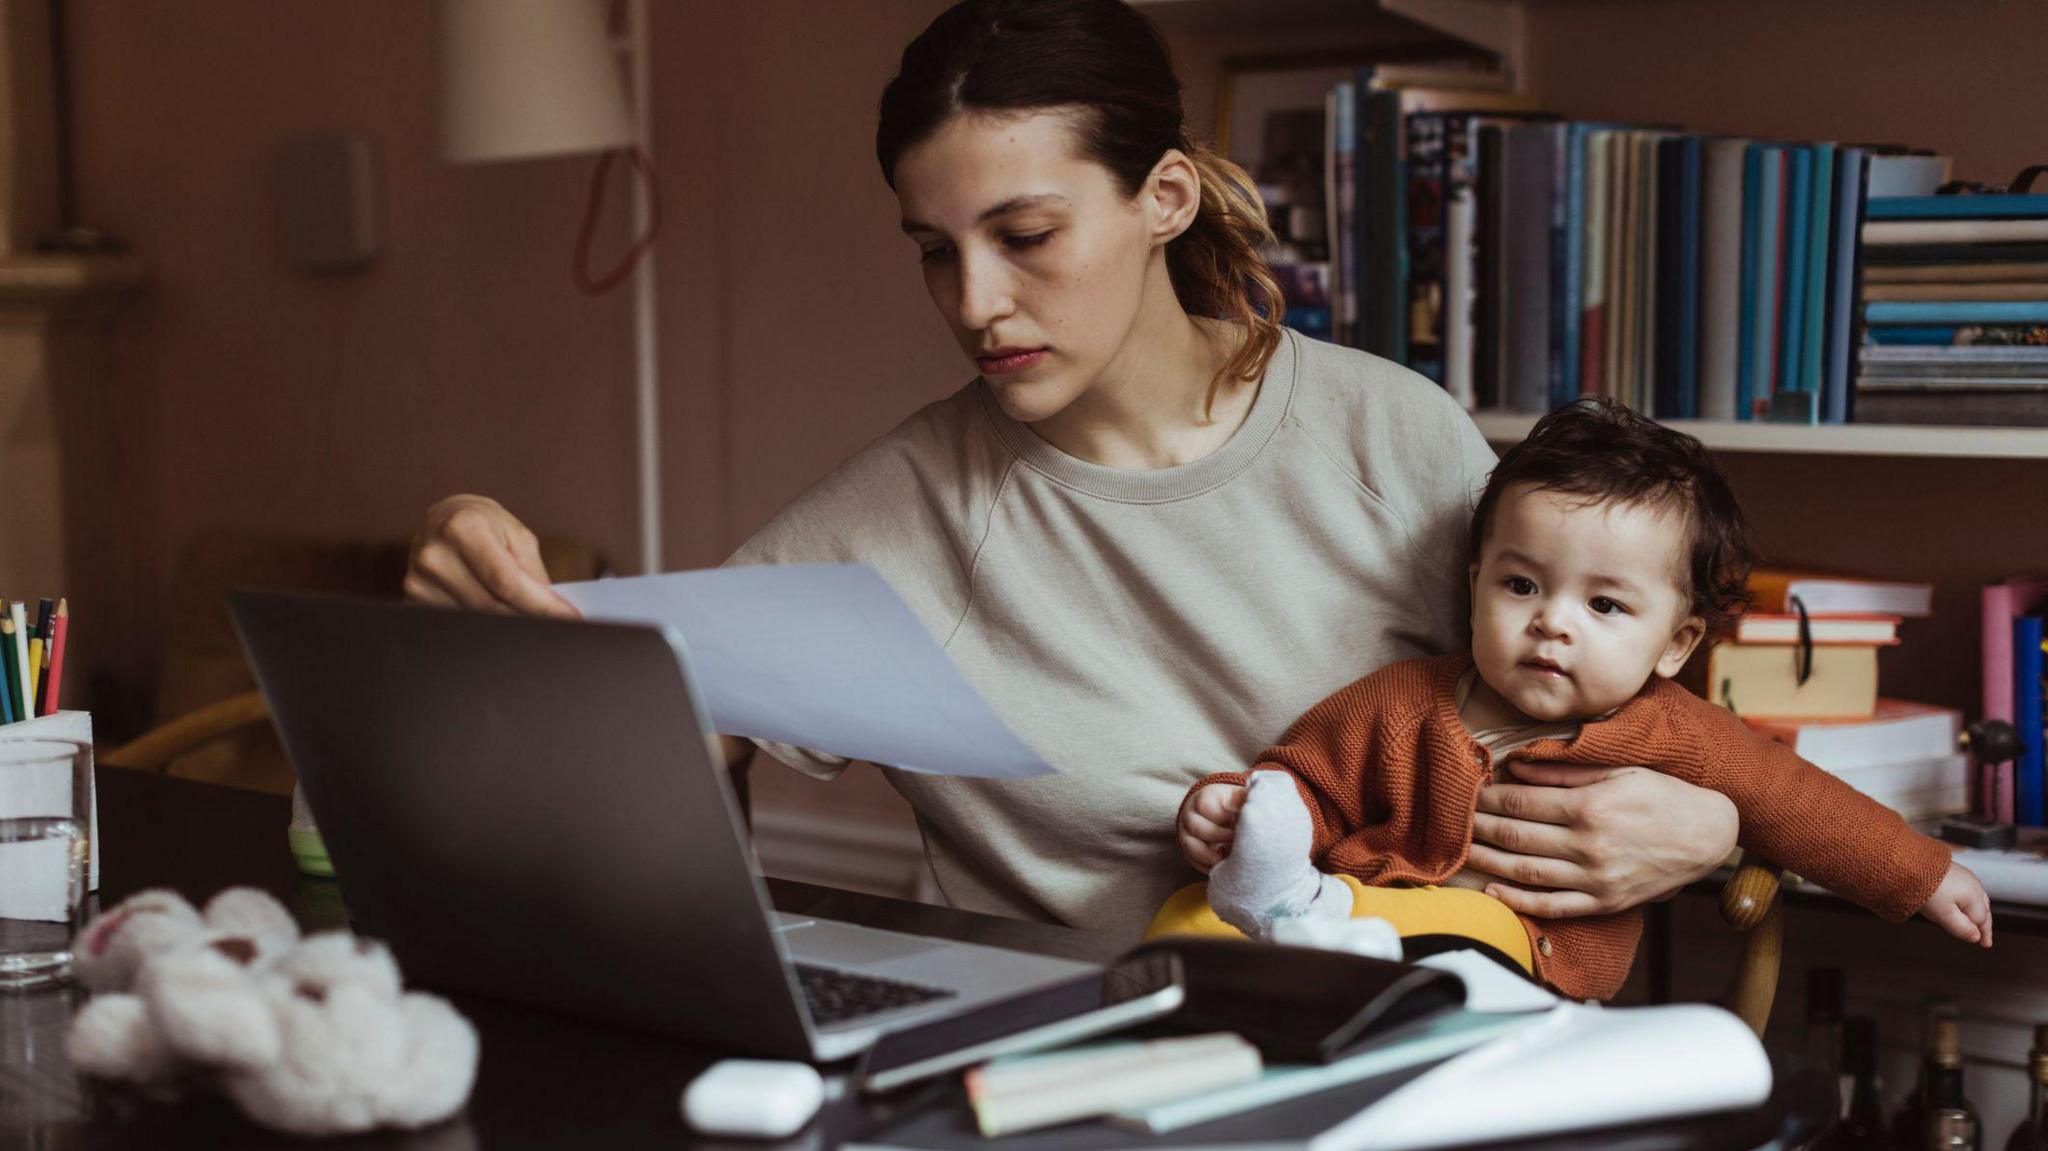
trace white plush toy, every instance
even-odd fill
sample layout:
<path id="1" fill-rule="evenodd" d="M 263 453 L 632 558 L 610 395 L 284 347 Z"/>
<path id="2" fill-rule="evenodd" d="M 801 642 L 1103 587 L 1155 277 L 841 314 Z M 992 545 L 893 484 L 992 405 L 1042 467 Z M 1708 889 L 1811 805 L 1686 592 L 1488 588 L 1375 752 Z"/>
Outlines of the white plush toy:
<path id="1" fill-rule="evenodd" d="M 418 1128 L 451 1116 L 467 1100 L 474 1078 L 479 1043 L 471 1025 L 440 998 L 402 991 L 398 968 L 383 945 L 336 931 L 302 938 L 287 910 L 261 891 L 241 887 L 215 895 L 202 914 L 169 890 L 141 892 L 94 919 L 78 936 L 74 966 L 81 983 L 97 993 L 73 1019 L 69 1045 L 73 1066 L 90 1076 L 133 1084 L 156 1097 L 171 1096 L 187 1083 L 210 1084 L 228 1095 L 250 1119 L 275 1129 L 307 1135 L 359 1132 L 382 1126 Z"/>

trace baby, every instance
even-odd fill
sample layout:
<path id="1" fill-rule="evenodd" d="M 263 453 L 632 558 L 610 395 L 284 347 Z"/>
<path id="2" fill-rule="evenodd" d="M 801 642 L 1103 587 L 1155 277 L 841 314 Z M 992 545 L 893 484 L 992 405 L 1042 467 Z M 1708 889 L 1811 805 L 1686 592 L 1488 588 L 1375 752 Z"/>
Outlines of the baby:
<path id="1" fill-rule="evenodd" d="M 1177 819 L 1182 853 L 1211 879 L 1168 900 L 1151 931 L 1220 930 L 1216 919 L 1258 937 L 1286 916 L 1391 918 L 1403 936 L 1442 935 L 1480 941 L 1554 988 L 1577 999 L 1610 998 L 1625 980 L 1641 930 L 1640 910 L 1569 919 L 1522 918 L 1483 892 L 1494 879 L 1467 865 L 1479 790 L 1511 759 L 1648 767 L 1726 795 L 1740 812 L 1740 845 L 1895 921 L 1919 911 L 1961 939 L 1991 946 L 1989 902 L 1977 879 L 1938 842 L 1912 832 L 1899 816 L 1670 681 L 1708 632 L 1728 625 L 1747 604 L 1748 535 L 1732 492 L 1699 443 L 1604 400 L 1585 400 L 1548 415 L 1499 462 L 1476 509 L 1471 530 L 1471 653 L 1401 662 L 1364 677 L 1314 707 L 1246 773 L 1210 775 L 1190 790 Z"/>

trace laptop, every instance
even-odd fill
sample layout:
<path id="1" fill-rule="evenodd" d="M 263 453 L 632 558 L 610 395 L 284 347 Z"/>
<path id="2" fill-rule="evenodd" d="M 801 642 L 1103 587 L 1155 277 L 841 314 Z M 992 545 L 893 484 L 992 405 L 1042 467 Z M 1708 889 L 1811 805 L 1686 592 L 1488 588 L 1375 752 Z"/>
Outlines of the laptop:
<path id="1" fill-rule="evenodd" d="M 1047 984 L 1100 972 L 1097 965 L 776 912 L 770 903 L 731 782 L 708 753 L 705 714 L 679 637 L 666 628 L 472 613 L 392 603 L 240 591 L 229 596 L 232 617 L 335 865 L 356 929 L 387 942 L 412 980 L 438 989 L 474 993 L 768 1057 L 827 1061 L 858 1054 L 886 1031 L 921 1024 Z"/>

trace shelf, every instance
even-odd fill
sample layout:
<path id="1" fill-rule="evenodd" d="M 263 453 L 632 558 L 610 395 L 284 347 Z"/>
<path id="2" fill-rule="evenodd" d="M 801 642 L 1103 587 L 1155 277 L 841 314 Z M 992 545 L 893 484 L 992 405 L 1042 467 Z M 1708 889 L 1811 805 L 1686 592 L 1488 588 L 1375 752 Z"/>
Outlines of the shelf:
<path id="1" fill-rule="evenodd" d="M 1836 455 L 2027 459 L 2048 460 L 2048 428 L 2014 428 L 1864 425 L 1857 424 L 1813 426 L 1756 422 L 1705 420 L 1664 420 L 1665 425 L 1698 438 L 1706 446 L 1720 451 Z M 1472 418 L 1488 441 L 1498 444 L 1517 442 L 1526 436 L 1538 416 L 1517 413 L 1476 412 Z"/>

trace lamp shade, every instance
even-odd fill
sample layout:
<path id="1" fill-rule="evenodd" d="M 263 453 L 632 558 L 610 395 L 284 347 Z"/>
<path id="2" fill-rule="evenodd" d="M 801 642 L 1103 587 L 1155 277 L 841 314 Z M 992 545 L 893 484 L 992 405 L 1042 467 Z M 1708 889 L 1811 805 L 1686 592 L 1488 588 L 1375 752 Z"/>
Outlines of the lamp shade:
<path id="1" fill-rule="evenodd" d="M 631 144 L 633 135 L 617 58 L 608 42 L 603 0 L 442 0 L 443 151 L 454 162 L 507 160 L 606 150 Z"/>

